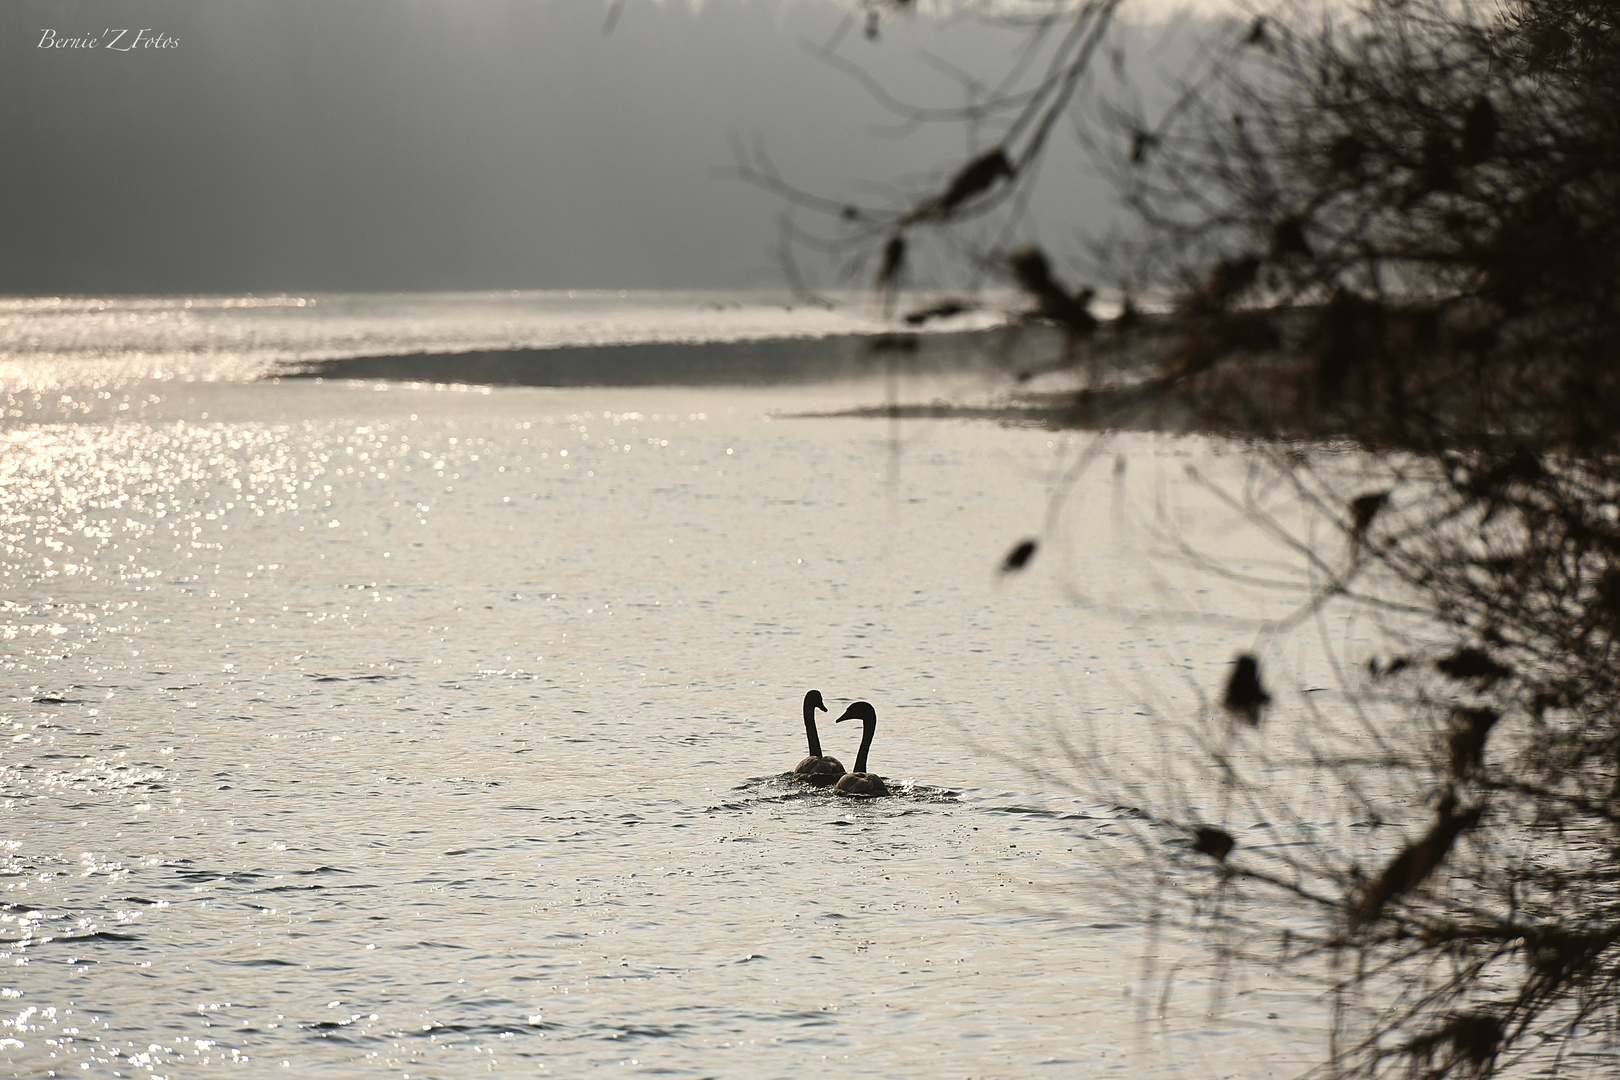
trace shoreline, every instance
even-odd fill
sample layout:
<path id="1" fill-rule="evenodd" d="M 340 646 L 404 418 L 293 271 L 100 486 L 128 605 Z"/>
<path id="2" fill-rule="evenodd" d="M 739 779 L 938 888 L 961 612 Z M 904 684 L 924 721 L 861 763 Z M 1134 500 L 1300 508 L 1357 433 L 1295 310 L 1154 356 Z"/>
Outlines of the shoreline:
<path id="1" fill-rule="evenodd" d="M 909 375 L 993 370 L 1005 366 L 1008 340 L 1004 328 L 971 331 L 840 335 L 821 337 L 755 339 L 740 341 L 554 347 L 374 355 L 292 363 L 272 375 L 277 378 L 356 379 L 539 387 L 684 385 L 695 386 L 793 384 L 882 376 L 892 371 Z"/>

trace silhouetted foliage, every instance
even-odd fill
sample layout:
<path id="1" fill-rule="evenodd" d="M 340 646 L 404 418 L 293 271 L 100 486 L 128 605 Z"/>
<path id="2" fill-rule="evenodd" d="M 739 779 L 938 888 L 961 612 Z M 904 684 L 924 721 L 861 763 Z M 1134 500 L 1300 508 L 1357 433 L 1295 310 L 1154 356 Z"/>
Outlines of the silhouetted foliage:
<path id="1" fill-rule="evenodd" d="M 1032 558 L 1037 550 L 1038 545 L 1037 540 L 1027 539 L 1016 545 L 1007 552 L 1000 566 L 1000 570 L 1004 573 L 1010 573 L 1019 571 L 1025 568 Z"/>
<path id="2" fill-rule="evenodd" d="M 1164 422 L 1245 440 L 1317 519 L 1338 523 L 1342 548 L 1311 535 L 1288 536 L 1317 581 L 1306 613 L 1339 603 L 1424 622 L 1425 634 L 1343 682 L 1365 746 L 1312 754 L 1366 832 L 1331 843 L 1301 821 L 1293 845 L 1234 845 L 1237 824 L 1213 821 L 1194 804 L 1142 805 L 1150 844 L 1178 837 L 1167 866 L 1189 857 L 1217 874 L 1176 878 L 1192 897 L 1248 889 L 1253 911 L 1288 904 L 1319 919 L 1315 931 L 1257 921 L 1239 955 L 1333 960 L 1324 977 L 1341 1005 L 1332 1061 L 1356 1075 L 1486 1076 L 1517 1067 L 1554 1074 L 1620 1019 L 1620 447 L 1620 6 L 1609 0 L 1508 0 L 1485 6 L 1433 0 L 1368 0 L 1337 18 L 1283 9 L 1218 29 L 1170 102 L 1153 115 L 1094 91 L 1081 107 L 1075 93 L 1109 34 L 1117 1 L 1055 3 L 1029 30 L 1058 42 L 1040 79 L 936 118 L 990 125 L 993 145 L 902 206 L 847 211 L 792 193 L 761 168 L 754 177 L 848 225 L 847 242 L 881 248 L 879 285 L 897 287 L 910 238 L 1013 205 L 1060 114 L 1074 119 L 1143 225 L 1138 237 L 1076 254 L 1117 283 L 1118 318 L 1098 321 L 1090 290 L 1062 282 L 1048 242 L 975 253 L 1028 300 L 1019 316 L 1062 327 L 1067 343 L 1052 365 L 1072 369 L 1080 387 L 1014 399 L 1077 426 Z M 1307 719 L 1271 701 L 1252 653 L 1236 658 L 1218 703 L 1230 724 L 1196 776 L 1229 808 L 1286 820 L 1290 809 L 1238 752 L 1263 758 Z M 1352 479 L 1323 448 L 1361 451 Z"/>
<path id="3" fill-rule="evenodd" d="M 1260 682 L 1258 660 L 1252 655 L 1244 654 L 1234 660 L 1222 700 L 1223 706 L 1233 715 L 1242 719 L 1252 726 L 1258 726 L 1264 708 L 1271 703 L 1271 697 Z"/>
<path id="4" fill-rule="evenodd" d="M 1356 957 L 1337 986 L 1392 985 L 1398 991 L 1343 1034 L 1335 1059 L 1355 1073 L 1485 1077 L 1514 1064 L 1551 1066 L 1614 1018 L 1620 1002 L 1620 896 L 1614 892 L 1620 825 L 1620 451 L 1620 5 L 1577 0 L 1514 0 L 1490 11 L 1421 0 L 1372 0 L 1339 25 L 1268 18 L 1261 42 L 1236 30 L 1215 76 L 1163 123 L 1130 125 L 1152 133 L 1152 153 L 1132 134 L 1120 151 L 1129 199 L 1153 228 L 1132 257 L 1131 280 L 1161 282 L 1173 306 L 1161 323 L 1160 395 L 1178 400 L 1203 429 L 1268 440 L 1352 439 L 1391 479 L 1387 489 L 1341 495 L 1325 470 L 1295 452 L 1270 455 L 1304 501 L 1342 521 L 1348 557 L 1332 568 L 1318 598 L 1412 606 L 1452 642 L 1428 652 L 1438 684 L 1401 659 L 1368 670 L 1390 689 L 1379 764 L 1327 759 L 1352 793 L 1378 768 L 1424 776 L 1431 817 L 1392 855 L 1319 848 L 1286 886 L 1259 873 L 1254 884 L 1339 909 L 1322 949 Z M 1401 818 L 1399 800 L 1385 800 L 1377 814 Z M 1304 880 L 1338 883 L 1318 894 Z"/>
<path id="5" fill-rule="evenodd" d="M 1222 830 L 1209 827 L 1199 827 L 1194 830 L 1193 850 L 1199 853 L 1208 855 L 1218 861 L 1224 861 L 1235 845 L 1235 841 L 1231 835 Z"/>
<path id="6" fill-rule="evenodd" d="M 932 305 L 905 313 L 904 320 L 910 326 L 920 326 L 932 320 L 947 318 L 972 310 L 976 305 L 969 301 L 959 300 L 944 300 Z"/>

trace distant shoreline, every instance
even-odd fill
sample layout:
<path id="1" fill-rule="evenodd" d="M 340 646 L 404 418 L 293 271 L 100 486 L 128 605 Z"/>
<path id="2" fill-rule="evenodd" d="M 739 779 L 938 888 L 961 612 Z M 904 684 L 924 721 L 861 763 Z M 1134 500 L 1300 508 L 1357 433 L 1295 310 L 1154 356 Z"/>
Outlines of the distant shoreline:
<path id="1" fill-rule="evenodd" d="M 428 383 L 553 387 L 679 385 L 760 385 L 803 383 L 885 375 L 892 364 L 907 375 L 986 370 L 1002 366 L 1006 347 L 1005 329 L 956 332 L 863 334 L 688 343 L 647 343 L 381 355 L 295 362 L 272 377 L 379 380 Z"/>

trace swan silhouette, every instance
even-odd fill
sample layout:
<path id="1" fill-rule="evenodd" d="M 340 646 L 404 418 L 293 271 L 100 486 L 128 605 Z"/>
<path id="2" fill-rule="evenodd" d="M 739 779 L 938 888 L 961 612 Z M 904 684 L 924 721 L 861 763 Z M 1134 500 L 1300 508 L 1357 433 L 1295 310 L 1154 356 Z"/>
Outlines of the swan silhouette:
<path id="1" fill-rule="evenodd" d="M 833 792 L 845 795 L 886 796 L 890 794 L 881 777 L 867 771 L 868 754 L 875 734 L 876 718 L 874 707 L 866 700 L 859 700 L 850 704 L 836 722 L 841 722 L 847 719 L 862 719 L 864 731 L 854 771 L 843 776 L 837 782 Z"/>
<path id="2" fill-rule="evenodd" d="M 809 753 L 794 769 L 795 774 L 814 786 L 821 787 L 829 786 L 845 775 L 845 768 L 837 758 L 823 755 L 820 743 L 814 714 L 816 710 L 828 711 L 819 690 L 811 690 L 805 696 L 803 704 L 804 721 Z"/>

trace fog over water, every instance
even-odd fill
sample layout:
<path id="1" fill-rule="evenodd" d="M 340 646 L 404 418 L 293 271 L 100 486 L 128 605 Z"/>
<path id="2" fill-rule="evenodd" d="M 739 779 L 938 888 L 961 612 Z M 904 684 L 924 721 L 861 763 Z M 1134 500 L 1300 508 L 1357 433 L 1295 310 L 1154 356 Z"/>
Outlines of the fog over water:
<path id="1" fill-rule="evenodd" d="M 854 79 L 812 55 L 848 14 L 827 0 L 715 0 L 700 7 L 628 1 L 611 34 L 605 34 L 603 4 L 546 0 L 313 0 L 101 3 L 26 0 L 0 7 L 0 122 L 7 144 L 0 199 L 29 211 L 0 219 L 0 291 L 137 293 L 478 288 L 656 288 L 777 285 L 777 198 L 722 173 L 734 160 L 731 137 L 766 148 L 787 177 L 822 195 L 871 201 L 923 187 L 966 155 L 973 133 L 953 124 L 903 131 Z M 890 21 L 876 43 L 850 33 L 839 53 L 876 74 L 896 95 L 925 105 L 961 105 L 962 88 L 923 53 L 988 79 L 1010 67 L 1023 36 L 951 19 L 915 15 Z M 1064 146 L 1049 165 L 1035 218 L 1056 230 L 1094 223 L 1113 201 L 1078 153 Z M 172 37 L 174 48 L 120 52 L 103 32 L 128 25 Z M 97 39 L 94 49 L 38 48 L 44 32 Z"/>

